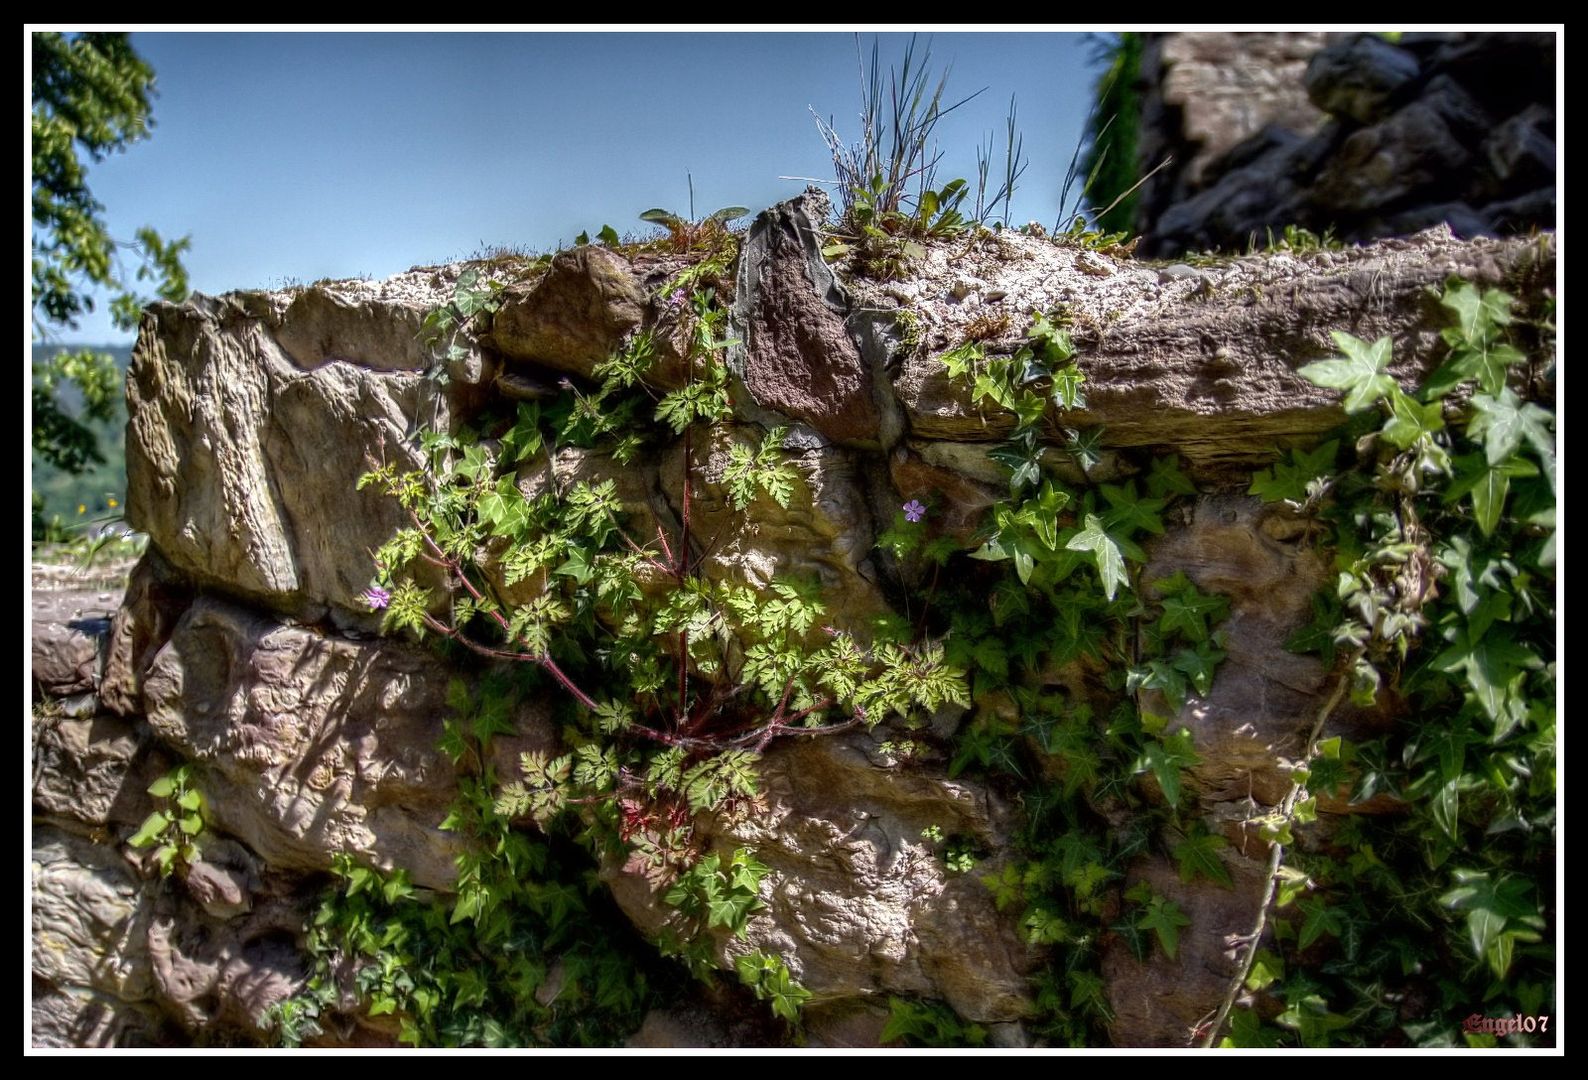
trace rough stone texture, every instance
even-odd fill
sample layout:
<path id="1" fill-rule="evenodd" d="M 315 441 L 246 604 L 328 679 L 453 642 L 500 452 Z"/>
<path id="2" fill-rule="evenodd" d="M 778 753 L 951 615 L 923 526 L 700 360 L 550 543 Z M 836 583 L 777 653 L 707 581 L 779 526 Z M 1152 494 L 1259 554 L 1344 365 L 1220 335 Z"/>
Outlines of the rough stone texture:
<path id="1" fill-rule="evenodd" d="M 1307 64 L 1304 81 L 1309 100 L 1322 111 L 1366 124 L 1382 119 L 1396 95 L 1414 81 L 1420 72 L 1417 58 L 1409 51 L 1396 47 L 1375 34 L 1360 34 L 1329 46 L 1315 54 Z"/>
<path id="2" fill-rule="evenodd" d="M 446 669 L 431 653 L 395 642 L 354 642 L 276 623 L 221 601 L 200 598 L 181 619 L 168 643 L 157 653 L 144 684 L 150 728 L 172 749 L 202 766 L 200 785 L 217 825 L 245 842 L 274 868 L 325 869 L 336 852 L 360 853 L 382 868 L 407 867 L 418 885 L 450 890 L 454 883 L 458 837 L 437 829 L 456 788 L 453 767 L 437 747 L 445 717 Z M 522 737 L 497 741 L 505 775 L 520 750 L 552 745 L 544 722 L 526 714 L 517 718 Z"/>
<path id="3" fill-rule="evenodd" d="M 31 616 L 33 624 L 31 667 L 35 693 L 56 697 L 93 692 L 98 688 L 106 639 L 110 633 L 111 619 L 121 598 L 116 592 L 94 591 L 35 591 L 31 598 Z"/>
<path id="4" fill-rule="evenodd" d="M 1264 885 L 1266 852 L 1258 851 L 1255 858 L 1232 856 L 1227 850 L 1221 856 L 1234 884 L 1230 890 L 1201 880 L 1190 886 L 1183 884 L 1172 861 L 1156 857 L 1139 863 L 1127 877 L 1127 887 L 1146 880 L 1156 894 L 1176 903 L 1192 923 L 1195 933 L 1181 933 L 1176 960 L 1170 961 L 1155 944 L 1146 962 L 1138 961 L 1124 942 L 1116 937 L 1104 946 L 1102 970 L 1115 1020 L 1108 1026 L 1115 1045 L 1181 1047 L 1196 1044 L 1198 1027 L 1217 1006 L 1236 971 L 1237 937 L 1251 931 Z"/>
<path id="5" fill-rule="evenodd" d="M 155 549 L 151 548 L 139 560 L 128 576 L 124 598 L 112 621 L 100 699 L 104 707 L 123 716 L 142 716 L 142 679 L 156 651 L 168 640 L 176 622 L 191 603 L 191 590 Z"/>
<path id="6" fill-rule="evenodd" d="M 733 319 L 743 343 L 730 353 L 730 362 L 757 406 L 803 422 L 836 444 L 877 448 L 897 438 L 897 422 L 879 407 L 873 371 L 845 324 L 846 296 L 820 255 L 820 241 L 813 224 L 826 220 L 826 196 L 817 191 L 759 214 L 743 242 Z"/>
<path id="7" fill-rule="evenodd" d="M 1218 158 L 1267 126 L 1305 134 L 1317 128 L 1326 118 L 1309 100 L 1302 80 L 1310 57 L 1328 41 L 1328 35 L 1320 32 L 1266 33 L 1188 33 L 1147 35 L 1140 74 L 1143 110 L 1139 156 L 1143 174 L 1170 157 L 1172 162 L 1143 185 L 1140 195 L 1143 220 L 1150 221 L 1206 184 Z"/>
<path id="8" fill-rule="evenodd" d="M 144 1000 L 152 994 L 153 982 L 147 955 L 147 931 L 152 912 L 144 901 L 144 888 L 132 868 L 113 847 L 100 846 L 45 828 L 36 828 L 33 836 L 32 873 L 33 975 L 56 985 L 84 987 L 125 1000 Z"/>
<path id="9" fill-rule="evenodd" d="M 1234 463 L 1244 467 L 1271 454 L 1273 445 L 1315 436 L 1341 421 L 1335 395 L 1304 380 L 1296 369 L 1337 352 L 1327 333 L 1337 328 L 1370 340 L 1389 333 L 1396 342 L 1393 371 L 1409 388 L 1428 372 L 1439 354 L 1443 315 L 1428 291 L 1453 274 L 1491 285 L 1535 260 L 1538 245 L 1522 240 L 1458 243 L 1446 230 L 1436 229 L 1409 239 L 1339 252 L 1241 259 L 1159 286 L 1154 271 L 1128 262 L 1116 263 L 1116 274 L 1084 295 L 1064 278 L 1069 253 L 1029 238 L 1010 236 L 980 260 L 964 259 L 954 273 L 976 275 L 996 290 L 1019 288 L 1036 311 L 1063 305 L 1073 320 L 1072 333 L 1084 357 L 1086 408 L 1065 414 L 1066 427 L 1103 426 L 1105 446 L 1170 446 L 1209 479 Z M 995 440 L 1008 433 L 1012 420 L 973 408 L 966 386 L 949 379 L 936 351 L 956 341 L 968 312 L 939 301 L 918 314 L 930 349 L 906 356 L 894 380 L 914 437 L 932 440 Z M 934 251 L 913 287 L 923 300 L 948 291 Z"/>
<path id="10" fill-rule="evenodd" d="M 164 1021 L 158 1009 L 146 1003 L 131 1003 L 86 987 L 57 987 L 36 978 L 32 981 L 31 1045 L 36 1047 L 77 1048 L 144 1047 L 168 1044 Z"/>
<path id="11" fill-rule="evenodd" d="M 1431 87 L 1419 98 L 1380 123 L 1349 134 L 1316 177 L 1308 198 L 1323 212 L 1349 219 L 1360 218 L 1380 207 L 1401 204 L 1411 197 L 1440 190 L 1474 158 L 1458 133 L 1464 127 L 1479 128 L 1485 121 L 1469 94 L 1447 78 L 1439 88 Z"/>
<path id="12" fill-rule="evenodd" d="M 589 379 L 595 364 L 613 352 L 629 332 L 641 327 L 646 299 L 639 277 L 625 258 L 598 245 L 583 245 L 556 255 L 546 273 L 536 282 L 509 287 L 492 325 L 491 337 L 497 349 L 508 359 L 531 362 Z"/>
<path id="13" fill-rule="evenodd" d="M 46 714 L 35 717 L 33 743 L 33 802 L 35 813 L 93 828 L 121 825 L 135 827 L 153 809 L 145 789 L 171 766 L 165 757 L 149 748 L 147 731 L 140 725 L 107 712 L 81 717 Z"/>
<path id="14" fill-rule="evenodd" d="M 254 1041 L 263 1036 L 257 1018 L 274 1003 L 297 991 L 307 973 L 297 943 L 309 909 L 308 896 L 295 894 L 279 879 L 269 889 L 233 868 L 210 866 L 210 877 L 232 874 L 241 901 L 209 912 L 189 899 L 189 893 L 205 886 L 189 881 L 187 892 L 172 891 L 157 879 L 144 877 L 115 848 L 44 827 L 35 827 L 32 849 L 32 905 L 33 1043 L 42 1046 L 165 1045 L 216 1038 L 223 1042 Z M 253 857 L 237 845 L 212 837 L 206 843 L 211 857 L 249 863 Z"/>
<path id="15" fill-rule="evenodd" d="M 1019 1019 L 1027 1010 L 1032 957 L 1008 919 L 995 911 L 990 894 L 977 875 L 1001 870 L 1002 857 L 978 863 L 978 874 L 950 876 L 919 833 L 935 823 L 947 834 L 970 837 L 996 852 L 1008 852 L 1009 810 L 981 786 L 908 770 L 883 768 L 871 736 L 783 741 L 770 749 L 761 767 L 768 812 L 720 828 L 718 846 L 727 851 L 745 845 L 771 869 L 760 890 L 768 909 L 749 920 L 747 938 L 717 942 L 724 964 L 734 955 L 758 949 L 781 954 L 796 977 L 813 995 L 813 1003 L 894 994 L 945 1000 L 965 1018 L 987 1022 Z M 608 870 L 616 900 L 643 931 L 654 932 L 668 922 L 671 912 L 643 879 Z"/>
<path id="16" fill-rule="evenodd" d="M 1405 34 L 1397 46 L 1373 34 L 1183 34 L 1150 35 L 1143 61 L 1144 104 L 1139 166 L 1144 174 L 1172 150 L 1190 165 L 1169 168 L 1145 184 L 1139 210 L 1142 255 L 1173 256 L 1192 250 L 1241 250 L 1293 224 L 1358 242 L 1415 231 L 1444 221 L 1461 236 L 1508 234 L 1554 225 L 1555 34 L 1469 33 Z M 1245 125 L 1229 123 L 1230 108 L 1221 95 L 1186 93 L 1229 82 L 1222 69 L 1243 70 L 1247 63 L 1265 67 L 1275 82 L 1248 85 L 1239 108 L 1251 121 Z M 1296 112 L 1294 98 L 1303 89 L 1331 119 Z M 1504 214 L 1483 209 L 1494 201 L 1507 203 Z"/>
<path id="17" fill-rule="evenodd" d="M 157 304 L 149 308 L 128 375 L 128 521 L 149 534 L 154 545 L 168 561 L 193 580 L 308 619 L 331 616 L 345 625 L 373 625 L 359 596 L 374 573 L 369 554 L 403 523 L 400 508 L 376 489 L 354 490 L 370 459 L 417 461 L 404 443 L 415 423 L 446 428 L 456 407 L 474 395 L 475 386 L 455 377 L 442 395 L 422 376 L 415 354 L 387 355 L 379 367 L 315 351 L 305 354 L 290 333 L 293 311 L 302 302 L 277 294 L 238 294 L 220 299 L 197 297 L 181 305 Z M 383 317 L 400 317 L 409 304 L 332 304 L 316 307 L 315 342 L 351 340 L 366 332 L 383 341 Z M 327 506 L 342 508 L 337 529 L 322 527 Z M 331 312 L 348 321 L 328 330 Z"/>

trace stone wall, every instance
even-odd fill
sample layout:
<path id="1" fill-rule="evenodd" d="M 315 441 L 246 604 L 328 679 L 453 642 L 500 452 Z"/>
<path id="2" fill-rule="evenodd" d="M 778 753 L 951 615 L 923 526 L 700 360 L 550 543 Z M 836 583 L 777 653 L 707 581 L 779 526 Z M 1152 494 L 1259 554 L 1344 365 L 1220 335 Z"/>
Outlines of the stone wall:
<path id="1" fill-rule="evenodd" d="M 491 337 L 470 341 L 442 384 L 412 340 L 424 310 L 446 301 L 462 266 L 421 269 L 390 279 L 157 304 L 146 313 L 128 382 L 129 519 L 151 539 L 124 597 L 39 593 L 34 621 L 33 1041 L 44 1045 L 86 1045 L 259 1040 L 258 1015 L 304 980 L 303 922 L 333 856 L 343 851 L 449 890 L 457 839 L 438 828 L 458 781 L 438 748 L 448 670 L 427 648 L 381 637 L 359 594 L 373 573 L 369 554 L 395 527 L 392 506 L 354 487 L 369 458 L 403 459 L 415 424 L 451 428 L 497 400 L 582 375 L 636 326 L 668 334 L 668 305 L 654 293 L 678 262 L 586 246 L 510 289 Z M 1319 662 L 1280 649 L 1327 570 L 1244 485 L 1278 445 L 1310 441 L 1342 419 L 1334 400 L 1295 372 L 1332 349 L 1329 330 L 1396 338 L 1396 376 L 1411 387 L 1434 363 L 1441 317 L 1428 292 L 1454 273 L 1487 284 L 1552 277 L 1553 242 L 1455 239 L 1443 228 L 1358 250 L 1242 259 L 1176 274 L 1012 232 L 933 247 L 905 282 L 842 282 L 819 258 L 813 226 L 827 208 L 809 197 L 764 212 L 749 231 L 733 285 L 735 439 L 780 422 L 803 481 L 787 509 L 762 499 L 745 516 L 727 513 L 718 446 L 700 452 L 696 519 L 720 537 L 704 572 L 759 581 L 790 569 L 821 578 L 840 622 L 884 612 L 901 589 L 874 542 L 901 502 L 930 495 L 968 539 L 1004 480 L 984 453 L 1003 432 L 933 358 L 979 320 L 1006 326 L 993 348 L 1014 348 L 1034 312 L 1067 308 L 1087 379 L 1088 407 L 1065 421 L 1106 430 L 1094 480 L 1115 480 L 1141 469 L 1146 451 L 1180 453 L 1203 493 L 1150 553 L 1150 576 L 1183 570 L 1203 589 L 1230 597 L 1229 658 L 1208 695 L 1181 712 L 1203 762 L 1190 774 L 1198 812 L 1217 829 L 1245 798 L 1272 803 L 1284 790 L 1281 761 L 1304 740 L 1326 676 Z M 883 751 L 878 731 L 772 745 L 762 764 L 766 813 L 705 826 L 717 847 L 747 846 L 770 870 L 746 939 L 716 942 L 719 965 L 752 947 L 778 953 L 811 994 L 806 1037 L 817 1046 L 876 1042 L 890 994 L 942 1000 L 1001 1045 L 1028 1045 L 1033 973 L 1045 960 L 978 879 L 1015 860 L 1016 806 L 988 782 L 950 777 L 941 752 L 903 765 Z M 1110 947 L 1103 963 L 1119 1045 L 1179 1045 L 1234 968 L 1227 935 L 1248 923 L 1263 884 L 1259 851 L 1225 853 L 1237 889 L 1183 883 L 1162 855 L 1143 855 L 1132 871 L 1193 916 L 1177 960 Z M 177 761 L 191 762 L 210 805 L 215 839 L 186 879 L 162 881 L 125 841 L 151 807 L 144 787 Z M 660 451 L 625 469 L 598 455 L 565 451 L 557 463 L 526 461 L 521 485 L 612 475 L 629 515 L 650 522 L 676 520 L 678 452 Z M 550 700 L 528 702 L 499 746 L 504 774 L 520 750 L 557 746 Z M 731 1021 L 655 1014 L 635 1043 L 736 1041 Z M 621 908 L 644 933 L 661 925 L 666 907 L 638 874 L 601 868 Z M 974 876 L 951 875 L 920 834 L 932 824 L 973 839 L 985 854 Z M 391 1033 L 349 1022 L 333 1042 L 389 1041 Z M 969 718 L 953 709 L 933 722 L 946 735 Z M 1367 722 L 1345 711 L 1339 730 Z"/>
<path id="2" fill-rule="evenodd" d="M 1143 63 L 1143 128 L 1139 164 L 1143 174 L 1170 156 L 1175 161 L 1145 184 L 1139 212 L 1143 254 L 1171 256 L 1194 250 L 1243 250 L 1292 224 L 1354 242 L 1407 234 L 1444 222 L 1459 236 L 1507 235 L 1554 227 L 1556 218 L 1556 50 L 1554 33 L 1405 33 L 1394 43 L 1376 34 L 1185 33 L 1149 35 Z"/>

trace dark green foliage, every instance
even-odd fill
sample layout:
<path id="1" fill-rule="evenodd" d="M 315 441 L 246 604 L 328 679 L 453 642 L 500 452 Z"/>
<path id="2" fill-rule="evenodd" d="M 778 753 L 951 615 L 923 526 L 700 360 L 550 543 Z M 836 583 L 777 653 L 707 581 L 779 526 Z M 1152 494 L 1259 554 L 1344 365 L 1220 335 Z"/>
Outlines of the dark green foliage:
<path id="1" fill-rule="evenodd" d="M 988 510 L 980 543 L 963 563 L 950 556 L 951 586 L 939 579 L 924 599 L 927 625 L 948 625 L 947 658 L 970 672 L 977 712 L 957 736 L 948 772 L 983 771 L 1018 794 L 1029 815 L 1021 859 L 981 876 L 1000 909 L 1016 913 L 1029 946 L 1048 950 L 1053 964 L 1039 982 L 1037 1027 L 1051 1042 L 1097 1046 L 1110 1015 L 1097 968 L 1100 940 L 1107 933 L 1175 955 L 1186 918 L 1171 902 L 1146 894 L 1135 907 L 1122 904 L 1121 889 L 1133 861 L 1154 841 L 1175 850 L 1186 871 L 1229 882 L 1213 837 L 1198 823 L 1181 820 L 1183 770 L 1198 761 L 1188 730 L 1171 728 L 1164 713 L 1209 690 L 1223 652 L 1217 624 L 1228 613 L 1227 599 L 1202 592 L 1182 573 L 1141 590 L 1136 569 L 1145 559 L 1140 540 L 1164 533 L 1164 516 L 1174 499 L 1196 493 L 1174 457 L 1151 460 L 1142 477 L 1070 491 L 1048 474 L 1039 426 L 1049 413 L 1084 406 L 1084 378 L 1072 342 L 1056 318 L 1038 317 L 1027 334 L 1028 343 L 1011 356 L 989 355 L 982 345 L 966 345 L 941 357 L 951 377 L 966 381 L 979 404 L 1011 413 L 1017 426 L 1007 442 L 989 452 L 1010 474 L 1010 494 Z M 931 528 L 897 524 L 883 539 L 910 567 L 926 564 Z M 1097 460 L 1101 431 L 1073 432 L 1069 453 L 1084 469 Z M 1059 671 L 1088 671 L 1089 697 L 1054 687 Z M 1105 827 L 1103 813 L 1132 815 L 1129 831 Z"/>
<path id="2" fill-rule="evenodd" d="M 54 340 L 59 332 L 76 328 L 82 316 L 94 310 L 94 291 L 108 290 L 114 326 L 124 330 L 136 327 L 144 303 L 140 283 L 150 281 L 157 297 L 173 301 L 184 299 L 189 288 L 181 257 L 190 244 L 186 238 L 166 243 L 151 227 L 138 228 L 133 241 L 118 241 L 108 233 L 102 204 L 91 194 L 81 154 L 97 162 L 150 135 L 154 72 L 130 46 L 125 33 L 31 34 L 32 83 L 31 268 L 32 325 L 35 339 Z M 112 419 L 115 400 L 119 398 L 119 373 L 108 353 L 61 351 L 32 365 L 33 450 L 53 466 L 73 474 L 105 459 L 98 445 L 96 427 Z M 75 410 L 60 391 L 73 386 L 81 400 Z M 121 250 L 137 252 L 136 269 L 123 266 Z"/>
<path id="3" fill-rule="evenodd" d="M 1131 191 L 1142 178 L 1138 149 L 1141 121 L 1141 106 L 1138 82 L 1144 35 L 1134 32 L 1119 33 L 1112 45 L 1104 54 L 1109 66 L 1099 78 L 1096 99 L 1088 119 L 1087 146 L 1083 167 L 1087 179 L 1082 189 L 1087 205 L 1103 211 L 1092 221 L 1095 228 L 1107 233 L 1130 233 L 1137 227 L 1136 212 L 1139 196 Z"/>
<path id="4" fill-rule="evenodd" d="M 964 1022 L 945 1004 L 894 997 L 889 1000 L 890 1015 L 878 1041 L 887 1044 L 899 1044 L 909 1047 L 981 1047 L 986 1044 L 987 1031 L 978 1024 Z"/>
<path id="5" fill-rule="evenodd" d="M 1443 332 L 1450 356 L 1416 394 L 1407 393 L 1384 373 L 1393 345 L 1336 336 L 1343 356 L 1302 370 L 1315 381 L 1344 392 L 1347 405 L 1380 423 L 1337 468 L 1338 441 L 1309 459 L 1299 452 L 1287 498 L 1312 519 L 1320 541 L 1336 550 L 1336 587 L 1314 602 L 1315 620 L 1289 643 L 1337 665 L 1342 652 L 1354 658 L 1344 672 L 1357 702 L 1386 704 L 1400 716 L 1393 728 L 1360 744 L 1326 738 L 1298 777 L 1313 791 L 1360 802 L 1389 795 L 1406 807 L 1405 813 L 1346 817 L 1324 844 L 1290 850 L 1281 869 L 1275 947 L 1251 978 L 1282 1006 L 1271 1027 L 1246 1010 L 1235 1011 L 1224 1045 L 1451 1045 L 1460 1040 L 1460 1016 L 1553 1013 L 1555 808 L 1554 416 L 1546 407 L 1523 400 L 1505 376 L 1526 358 L 1509 337 L 1518 322 L 1510 295 L 1452 280 L 1442 298 L 1454 324 Z M 1317 810 L 1309 798 L 1276 831 L 1288 844 Z M 1505 1045 L 1548 1043 L 1553 1035 L 1507 1035 Z M 1468 1034 L 1468 1043 L 1494 1045 L 1493 1036 Z M 1427 1004 L 1414 1012 L 1399 1004 L 1413 998 Z"/>

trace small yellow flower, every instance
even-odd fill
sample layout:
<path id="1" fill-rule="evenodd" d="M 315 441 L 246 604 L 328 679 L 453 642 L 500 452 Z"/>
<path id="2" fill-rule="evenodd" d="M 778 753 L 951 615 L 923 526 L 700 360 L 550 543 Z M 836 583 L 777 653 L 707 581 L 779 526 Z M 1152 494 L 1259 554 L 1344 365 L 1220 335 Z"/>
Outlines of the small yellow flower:
<path id="1" fill-rule="evenodd" d="M 117 499 L 111 498 L 107 501 L 110 508 L 116 508 L 119 504 Z"/>
<path id="2" fill-rule="evenodd" d="M 86 512 L 86 504 L 79 504 L 77 512 L 80 516 Z"/>

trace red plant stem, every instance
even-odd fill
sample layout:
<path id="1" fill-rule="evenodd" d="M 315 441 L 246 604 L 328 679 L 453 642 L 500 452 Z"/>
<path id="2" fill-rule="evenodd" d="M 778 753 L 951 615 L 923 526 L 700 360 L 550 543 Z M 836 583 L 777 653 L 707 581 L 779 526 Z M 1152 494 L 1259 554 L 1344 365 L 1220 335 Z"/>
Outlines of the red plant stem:
<path id="1" fill-rule="evenodd" d="M 447 633 L 478 652 L 503 658 L 536 663 L 546 671 L 578 701 L 588 709 L 596 710 L 596 702 L 568 677 L 547 653 L 521 653 L 490 649 L 471 640 L 454 628 L 448 627 L 426 614 L 426 624 L 433 623 L 439 632 Z M 435 554 L 452 570 L 477 603 L 484 603 L 484 596 L 473 584 L 455 560 L 448 558 L 443 550 L 437 545 L 414 512 L 409 510 L 409 516 Z M 510 643 L 515 640 L 508 621 L 497 609 L 489 613 L 505 633 Z"/>
<path id="2" fill-rule="evenodd" d="M 548 654 L 497 649 L 474 641 L 455 627 L 447 625 L 427 613 L 424 617 L 426 625 L 437 632 L 457 641 L 473 651 L 488 657 L 536 664 L 546 671 L 581 704 L 592 711 L 597 708 L 597 703 L 574 683 Z"/>
<path id="3" fill-rule="evenodd" d="M 771 723 L 776 724 L 781 723 L 783 718 L 783 713 L 794 688 L 795 680 L 791 677 L 787 682 L 780 700 L 774 712 Z"/>

